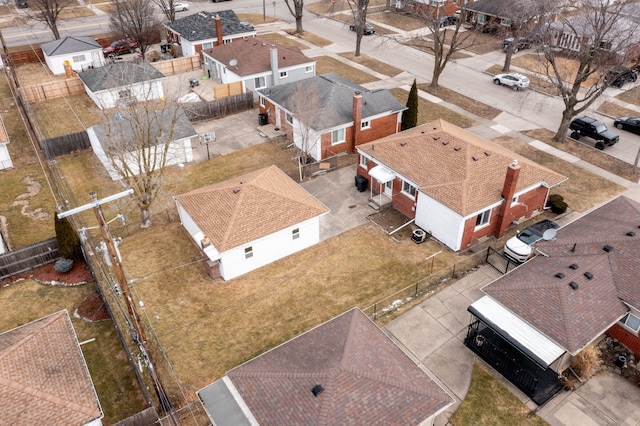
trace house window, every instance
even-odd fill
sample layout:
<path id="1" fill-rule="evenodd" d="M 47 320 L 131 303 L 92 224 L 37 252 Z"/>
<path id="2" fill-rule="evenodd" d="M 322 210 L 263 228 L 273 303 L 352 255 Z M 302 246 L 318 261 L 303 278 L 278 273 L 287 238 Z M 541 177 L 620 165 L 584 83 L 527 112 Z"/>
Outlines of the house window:
<path id="1" fill-rule="evenodd" d="M 264 107 L 265 105 L 265 101 L 264 97 L 259 97 L 259 102 L 260 106 Z"/>
<path id="2" fill-rule="evenodd" d="M 281 71 L 279 74 L 280 78 L 283 79 L 288 77 L 288 72 L 286 71 Z"/>
<path id="3" fill-rule="evenodd" d="M 86 60 L 85 55 L 77 55 L 72 57 L 72 60 L 74 63 L 79 62 L 84 62 Z"/>
<path id="4" fill-rule="evenodd" d="M 359 163 L 360 167 L 365 168 L 363 169 L 368 169 L 368 158 L 362 155 L 360 155 Z"/>
<path id="5" fill-rule="evenodd" d="M 206 42 L 208 43 L 203 43 L 202 46 L 203 50 L 210 49 L 213 47 L 213 43 L 211 42 Z"/>
<path id="6" fill-rule="evenodd" d="M 483 14 L 476 14 L 476 22 L 480 24 L 484 24 L 486 21 L 487 16 Z"/>
<path id="7" fill-rule="evenodd" d="M 266 81 L 265 77 L 257 77 L 254 79 L 254 83 L 255 89 L 261 89 L 266 87 Z"/>
<path id="8" fill-rule="evenodd" d="M 309 73 L 313 72 L 314 67 L 312 65 L 310 66 L 306 66 L 305 69 L 305 73 Z"/>
<path id="9" fill-rule="evenodd" d="M 299 228 L 297 228 L 292 230 L 292 240 L 299 239 L 300 235 Z"/>
<path id="10" fill-rule="evenodd" d="M 228 44 L 232 42 L 232 41 L 231 39 L 227 39 L 223 41 L 223 44 Z"/>
<path id="11" fill-rule="evenodd" d="M 512 202 L 511 204 L 512 206 L 519 203 L 519 196 L 515 196 L 512 198 Z"/>
<path id="12" fill-rule="evenodd" d="M 293 119 L 291 114 L 290 113 L 286 113 L 285 115 L 285 119 L 287 123 L 292 124 L 293 124 Z"/>
<path id="13" fill-rule="evenodd" d="M 368 129 L 372 126 L 370 126 L 370 121 L 366 120 L 368 121 L 362 121 L 361 124 L 361 129 Z"/>
<path id="14" fill-rule="evenodd" d="M 249 259 L 253 257 L 253 251 L 252 247 L 248 247 L 244 249 L 245 257 L 245 259 Z"/>
<path id="15" fill-rule="evenodd" d="M 628 329 L 634 333 L 634 334 L 638 335 L 638 334 L 640 330 L 640 318 L 631 313 L 629 313 L 620 321 L 624 326 L 624 327 Z"/>
<path id="16" fill-rule="evenodd" d="M 500 25 L 505 26 L 511 26 L 511 19 L 501 18 Z"/>
<path id="17" fill-rule="evenodd" d="M 332 145 L 337 145 L 335 144 L 343 143 L 345 140 L 345 130 L 343 127 L 342 129 L 338 129 L 333 131 L 332 134 Z"/>
<path id="18" fill-rule="evenodd" d="M 489 223 L 491 215 L 491 209 L 488 209 L 479 214 L 476 219 L 476 228 L 482 227 L 487 225 Z"/>
<path id="19" fill-rule="evenodd" d="M 415 199 L 416 193 L 416 187 L 412 185 L 406 181 L 403 181 L 402 188 L 402 192 L 406 195 L 410 196 L 410 198 Z"/>

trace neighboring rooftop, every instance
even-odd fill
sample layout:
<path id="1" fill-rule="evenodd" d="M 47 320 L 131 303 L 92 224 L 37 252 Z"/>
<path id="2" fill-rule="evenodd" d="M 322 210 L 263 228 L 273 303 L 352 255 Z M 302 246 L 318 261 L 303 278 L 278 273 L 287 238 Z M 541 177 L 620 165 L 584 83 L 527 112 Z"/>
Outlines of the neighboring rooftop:
<path id="1" fill-rule="evenodd" d="M 233 10 L 228 10 L 215 12 L 207 12 L 203 11 L 176 20 L 172 22 L 165 23 L 165 26 L 178 34 L 185 39 L 191 41 L 210 40 L 217 39 L 215 24 L 216 15 L 220 17 L 223 37 L 236 35 L 251 34 L 255 34 L 255 29 L 249 22 L 241 22 Z"/>
<path id="2" fill-rule="evenodd" d="M 146 61 L 140 62 L 118 62 L 100 67 L 86 70 L 78 74 L 79 77 L 88 88 L 93 92 L 129 86 L 139 83 L 160 79 L 166 76 Z"/>
<path id="3" fill-rule="evenodd" d="M 101 45 L 96 40 L 91 37 L 68 36 L 63 38 L 42 44 L 40 46 L 43 52 L 48 56 L 62 55 L 98 49 L 102 50 Z"/>

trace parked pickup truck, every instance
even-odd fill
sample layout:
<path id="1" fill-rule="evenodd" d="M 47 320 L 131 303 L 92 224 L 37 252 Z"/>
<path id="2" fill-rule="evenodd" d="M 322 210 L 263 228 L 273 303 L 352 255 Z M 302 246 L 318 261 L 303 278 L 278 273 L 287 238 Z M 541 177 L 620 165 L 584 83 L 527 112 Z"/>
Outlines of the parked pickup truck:
<path id="1" fill-rule="evenodd" d="M 585 116 L 576 118 L 571 122 L 569 127 L 572 132 L 570 137 L 576 140 L 579 140 L 581 136 L 587 136 L 596 140 L 595 147 L 596 149 L 603 150 L 607 146 L 611 146 L 615 144 L 619 141 L 619 135 L 616 134 L 608 130 L 605 124 L 590 117 Z"/>

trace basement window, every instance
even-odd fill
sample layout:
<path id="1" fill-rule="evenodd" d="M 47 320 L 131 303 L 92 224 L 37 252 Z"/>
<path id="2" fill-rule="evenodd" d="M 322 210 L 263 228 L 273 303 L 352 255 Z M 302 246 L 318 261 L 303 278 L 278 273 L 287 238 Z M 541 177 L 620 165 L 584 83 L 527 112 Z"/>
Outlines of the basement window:
<path id="1" fill-rule="evenodd" d="M 359 163 L 360 167 L 365 168 L 363 169 L 368 169 L 368 158 L 362 155 L 360 155 L 360 159 Z"/>
<path id="2" fill-rule="evenodd" d="M 485 226 L 489 224 L 490 219 L 491 215 L 491 208 L 480 213 L 476 218 L 476 223 L 475 228 L 477 229 Z"/>
<path id="3" fill-rule="evenodd" d="M 292 239 L 294 240 L 299 239 L 300 235 L 300 231 L 299 228 L 297 228 L 292 230 Z"/>
<path id="4" fill-rule="evenodd" d="M 640 330 L 640 318 L 635 315 L 631 313 L 627 313 L 624 318 L 620 321 L 625 328 L 632 332 L 633 332 L 637 337 Z"/>
<path id="5" fill-rule="evenodd" d="M 253 257 L 253 250 L 251 246 L 244 249 L 245 256 L 245 259 L 249 259 Z"/>

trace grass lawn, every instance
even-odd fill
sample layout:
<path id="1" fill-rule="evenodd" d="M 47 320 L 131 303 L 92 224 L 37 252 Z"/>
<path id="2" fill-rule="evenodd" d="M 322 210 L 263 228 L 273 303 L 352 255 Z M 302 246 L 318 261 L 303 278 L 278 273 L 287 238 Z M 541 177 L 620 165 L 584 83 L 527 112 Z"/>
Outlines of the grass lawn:
<path id="1" fill-rule="evenodd" d="M 258 37 L 274 42 L 286 47 L 297 47 L 302 50 L 310 48 L 307 45 L 299 42 L 292 38 L 279 33 L 271 32 L 273 33 L 263 33 L 258 35 Z"/>
<path id="2" fill-rule="evenodd" d="M 640 115 L 637 111 L 626 108 L 614 103 L 605 101 L 600 106 L 598 109 L 598 112 L 612 117 L 623 117 L 621 116 L 635 117 Z"/>
<path id="3" fill-rule="evenodd" d="M 368 13 L 367 15 L 367 19 L 382 23 L 405 31 L 411 31 L 423 28 L 426 26 L 424 21 L 416 17 L 410 15 L 388 11 L 380 11 L 382 12 Z"/>
<path id="4" fill-rule="evenodd" d="M 255 25 L 270 23 L 277 22 L 273 17 L 267 15 L 252 13 L 238 13 L 237 16 L 240 21 L 245 22 L 249 22 Z"/>
<path id="5" fill-rule="evenodd" d="M 85 94 L 70 96 L 50 100 L 43 102 L 36 103 L 31 106 L 35 119 L 45 138 L 51 138 L 68 134 L 82 131 L 89 127 L 102 123 L 104 118 L 92 100 Z"/>
<path id="6" fill-rule="evenodd" d="M 549 425 L 537 415 L 527 418 L 531 410 L 514 395 L 510 390 L 478 364 L 475 364 L 469 390 L 464 400 L 448 423 L 454 426 L 480 426 L 503 425 L 538 426 Z"/>
<path id="7" fill-rule="evenodd" d="M 544 79 L 547 73 L 543 56 L 535 53 L 529 53 L 525 55 L 516 56 L 512 58 L 512 65 L 528 70 L 534 73 L 540 74 Z M 564 82 L 573 82 L 577 71 L 577 62 L 568 58 L 556 57 L 556 61 Z M 582 85 L 583 88 L 588 88 L 595 84 L 600 77 L 598 73 L 591 75 Z M 549 72 L 554 73 L 551 69 Z"/>
<path id="8" fill-rule="evenodd" d="M 379 80 L 378 78 L 366 72 L 353 67 L 329 56 L 321 56 L 315 58 L 317 62 L 317 67 L 316 71 L 318 76 L 319 75 L 330 73 L 334 73 L 343 77 L 357 84 L 363 84 Z"/>
<path id="9" fill-rule="evenodd" d="M 322 0 L 314 3 L 306 4 L 304 8 L 313 13 L 323 15 L 331 14 L 342 11 L 351 11 L 351 4 L 346 0 Z M 386 4 L 386 0 L 369 0 L 368 12 L 378 7 L 384 7 Z"/>
<path id="10" fill-rule="evenodd" d="M 626 102 L 636 105 L 640 105 L 640 86 L 637 86 L 629 90 L 627 90 L 620 94 L 616 96 L 619 99 Z M 637 113 L 633 115 L 638 115 Z"/>
<path id="11" fill-rule="evenodd" d="M 417 85 L 419 90 L 422 90 L 440 98 L 447 102 L 455 105 L 481 117 L 491 120 L 498 116 L 502 111 L 494 107 L 485 104 L 479 101 L 443 87 L 439 87 L 436 92 L 429 84 L 422 83 Z"/>
<path id="12" fill-rule="evenodd" d="M 384 75 L 392 77 L 398 75 L 404 71 L 383 62 L 379 61 L 364 54 L 357 58 L 353 56 L 355 52 L 345 52 L 343 53 L 339 53 L 339 55 L 346 59 L 348 59 L 374 71 Z"/>
<path id="13" fill-rule="evenodd" d="M 74 287 L 53 287 L 40 284 L 30 279 L 8 285 L 0 289 L 0 331 L 4 332 L 8 330 L 64 309 L 68 311 L 79 342 L 94 338 L 97 340 L 83 345 L 82 349 L 105 416 L 102 424 L 112 424 L 147 407 L 134 376 L 129 362 L 120 344 L 112 321 L 88 322 L 73 317 L 73 312 L 84 298 L 95 290 L 95 284 L 91 283 Z"/>
<path id="14" fill-rule="evenodd" d="M 382 35 L 386 35 L 395 34 L 395 31 L 389 29 L 376 24 L 377 21 L 372 21 L 372 15 L 367 14 L 367 23 L 373 26 L 375 30 L 375 34 Z M 332 19 L 341 22 L 345 24 L 345 29 L 349 30 L 349 26 L 353 23 L 353 15 L 349 12 L 345 12 L 332 15 Z M 353 39 L 355 44 L 355 33 L 351 33 L 354 34 Z M 370 37 L 364 35 L 362 37 Z"/>
<path id="15" fill-rule="evenodd" d="M 66 8 L 61 11 L 59 15 L 59 19 L 64 20 L 69 19 L 73 19 L 96 15 L 97 14 L 87 7 L 73 7 L 71 8 Z"/>
<path id="16" fill-rule="evenodd" d="M 472 127 L 478 123 L 474 120 L 442 106 L 431 102 L 423 98 L 419 98 L 418 109 L 418 119 L 417 124 L 419 125 L 427 123 L 437 119 L 442 119 L 463 128 Z M 409 93 L 408 91 L 397 88 L 390 89 L 390 91 L 402 105 L 406 105 Z"/>

